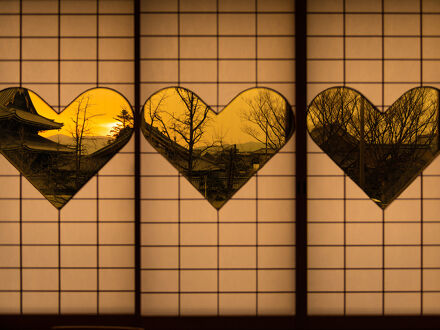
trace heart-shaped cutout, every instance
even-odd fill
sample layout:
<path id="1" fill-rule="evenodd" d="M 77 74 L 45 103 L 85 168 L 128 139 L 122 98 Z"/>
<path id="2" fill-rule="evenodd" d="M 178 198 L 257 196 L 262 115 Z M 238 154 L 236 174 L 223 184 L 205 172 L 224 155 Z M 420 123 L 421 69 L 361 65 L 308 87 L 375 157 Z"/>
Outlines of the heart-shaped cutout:
<path id="1" fill-rule="evenodd" d="M 133 129 L 133 113 L 127 100 L 116 91 L 106 88 L 97 88 L 89 90 L 80 95 L 59 114 L 54 111 L 51 107 L 36 94 L 24 88 L 8 88 L 0 92 L 0 151 L 32 184 L 51 203 L 60 210 L 86 182 L 98 172 L 130 139 Z"/>
<path id="2" fill-rule="evenodd" d="M 294 131 L 293 113 L 286 99 L 273 90 L 265 88 L 254 88 L 243 92 L 233 99 L 220 113 L 216 113 L 193 92 L 185 88 L 173 87 L 161 90 L 151 96 L 144 105 L 141 116 L 142 120 L 141 124 L 142 132 L 151 145 L 171 163 L 216 209 L 220 209 L 236 192 L 284 146 Z"/>
<path id="3" fill-rule="evenodd" d="M 439 90 L 431 87 L 420 87 L 409 90 L 404 94 L 385 112 L 380 111 L 360 93 L 350 88 L 342 87 L 335 87 L 326 90 L 317 95 L 309 105 L 307 117 L 307 123 L 309 134 L 314 141 L 367 195 L 384 210 L 433 160 L 439 152 Z"/>

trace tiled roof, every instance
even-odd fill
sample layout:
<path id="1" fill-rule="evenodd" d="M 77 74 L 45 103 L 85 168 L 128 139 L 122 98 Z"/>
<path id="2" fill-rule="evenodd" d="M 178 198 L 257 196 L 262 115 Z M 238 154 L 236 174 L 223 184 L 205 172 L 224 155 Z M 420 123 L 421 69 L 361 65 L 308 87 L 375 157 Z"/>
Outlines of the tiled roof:
<path id="1" fill-rule="evenodd" d="M 18 139 L 16 135 L 5 134 L 0 135 L 0 150 L 7 150 L 26 149 L 32 151 L 60 152 L 65 153 L 71 153 L 74 151 L 72 149 L 35 134 L 26 134 Z"/>
<path id="2" fill-rule="evenodd" d="M 9 88 L 0 92 L 0 120 L 11 119 L 16 120 L 24 124 L 34 126 L 41 130 L 49 130 L 62 128 L 63 124 L 39 115 L 35 109 L 27 90 L 23 88 Z"/>

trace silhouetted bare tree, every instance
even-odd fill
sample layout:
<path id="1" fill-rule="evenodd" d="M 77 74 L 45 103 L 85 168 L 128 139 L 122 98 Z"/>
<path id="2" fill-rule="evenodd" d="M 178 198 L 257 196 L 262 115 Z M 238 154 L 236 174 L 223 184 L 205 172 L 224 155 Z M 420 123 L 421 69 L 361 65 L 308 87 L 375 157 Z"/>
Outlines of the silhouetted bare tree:
<path id="1" fill-rule="evenodd" d="M 184 105 L 184 111 L 177 113 L 169 113 L 172 119 L 172 124 L 168 126 L 178 137 L 184 141 L 188 150 L 187 169 L 188 173 L 188 177 L 192 177 L 192 172 L 194 160 L 194 147 L 201 139 L 205 132 L 206 125 L 208 124 L 209 118 L 208 114 L 210 110 L 208 106 L 201 101 L 193 92 L 183 88 L 174 88 L 177 94 Z"/>
<path id="2" fill-rule="evenodd" d="M 244 99 L 245 103 L 249 106 L 241 110 L 242 127 L 242 131 L 246 133 L 258 141 L 265 145 L 266 149 L 278 150 L 283 146 L 290 132 L 291 117 L 287 102 L 281 97 L 266 89 L 260 89 L 255 97 L 248 98 Z"/>
<path id="3" fill-rule="evenodd" d="M 163 90 L 149 99 L 145 105 L 144 114 L 146 122 L 150 125 L 149 128 L 152 129 L 155 125 L 160 126 L 160 131 L 164 134 L 171 140 L 167 127 L 167 123 L 165 123 L 163 117 L 164 111 L 163 107 L 168 96 L 167 91 Z"/>
<path id="4" fill-rule="evenodd" d="M 87 152 L 86 147 L 85 140 L 86 136 L 90 136 L 94 129 L 93 122 L 93 118 L 100 116 L 102 114 L 94 114 L 89 112 L 90 108 L 93 104 L 90 103 L 91 99 L 91 95 L 83 95 L 76 101 L 77 105 L 74 114 L 71 119 L 73 123 L 73 127 L 69 131 L 72 137 L 73 141 L 73 145 L 75 161 L 76 182 L 78 186 L 81 184 L 81 160 L 82 156 Z"/>

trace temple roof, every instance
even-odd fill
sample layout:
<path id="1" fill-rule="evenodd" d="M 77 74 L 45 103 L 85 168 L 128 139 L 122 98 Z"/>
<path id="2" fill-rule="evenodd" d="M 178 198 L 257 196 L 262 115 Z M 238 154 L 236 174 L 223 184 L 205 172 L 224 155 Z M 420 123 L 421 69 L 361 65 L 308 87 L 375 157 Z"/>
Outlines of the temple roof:
<path id="1" fill-rule="evenodd" d="M 0 149 L 5 151 L 9 150 L 24 149 L 31 151 L 56 152 L 69 153 L 75 152 L 72 149 L 35 134 L 26 134 L 20 139 L 16 136 L 5 134 L 0 134 Z"/>
<path id="2" fill-rule="evenodd" d="M 0 120 L 15 120 L 23 124 L 33 126 L 40 130 L 45 130 L 60 129 L 64 124 L 56 122 L 55 121 L 44 117 L 38 114 L 32 102 L 27 90 L 23 88 L 9 88 L 0 92 Z"/>

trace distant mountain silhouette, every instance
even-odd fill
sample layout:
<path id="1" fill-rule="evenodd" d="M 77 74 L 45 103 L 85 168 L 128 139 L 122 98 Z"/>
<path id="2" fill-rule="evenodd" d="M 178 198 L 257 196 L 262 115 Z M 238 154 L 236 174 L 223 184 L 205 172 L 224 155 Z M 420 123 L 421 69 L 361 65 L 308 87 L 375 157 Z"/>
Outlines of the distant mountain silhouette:
<path id="1" fill-rule="evenodd" d="M 85 154 L 90 154 L 108 145 L 110 141 L 114 140 L 114 138 L 105 136 L 85 136 L 83 139 L 83 145 L 86 151 Z M 63 145 L 70 146 L 74 146 L 74 141 L 73 137 L 61 134 L 57 134 L 51 136 L 46 139 L 48 139 Z"/>
<path id="2" fill-rule="evenodd" d="M 251 152 L 265 147 L 265 145 L 259 142 L 255 142 L 251 141 L 252 142 L 248 142 L 241 144 L 237 144 L 237 149 L 242 152 Z"/>

